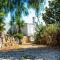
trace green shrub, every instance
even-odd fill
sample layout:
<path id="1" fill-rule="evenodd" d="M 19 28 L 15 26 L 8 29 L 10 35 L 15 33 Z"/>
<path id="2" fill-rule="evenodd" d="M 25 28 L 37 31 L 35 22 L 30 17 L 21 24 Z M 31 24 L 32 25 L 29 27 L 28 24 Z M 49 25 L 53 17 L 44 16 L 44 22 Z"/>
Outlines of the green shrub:
<path id="1" fill-rule="evenodd" d="M 35 43 L 38 44 L 45 44 L 50 46 L 54 46 L 59 45 L 60 47 L 60 24 L 55 24 L 57 23 L 53 24 L 49 24 L 45 26 L 43 26 L 39 25 L 41 26 L 38 30 L 37 32 L 36 30 L 35 37 Z"/>
<path id="2" fill-rule="evenodd" d="M 17 36 L 20 40 L 21 39 L 23 38 L 23 34 L 17 34 Z"/>
<path id="3" fill-rule="evenodd" d="M 19 44 L 23 43 L 21 41 L 22 37 L 23 39 L 23 34 L 17 33 L 18 34 L 14 34 L 14 37 L 18 38 L 16 39 L 19 40 Z"/>
<path id="4" fill-rule="evenodd" d="M 17 39 L 22 39 L 23 38 L 23 34 L 17 33 L 15 33 L 14 36 L 15 37 L 19 38 Z"/>
<path id="5" fill-rule="evenodd" d="M 60 32 L 60 27 L 59 27 L 59 24 L 57 24 L 55 23 L 55 24 L 49 24 L 46 26 L 46 30 L 45 30 L 45 37 L 49 37 L 46 39 L 47 40 L 47 44 L 51 46 L 55 46 L 58 45 L 58 41 L 59 41 L 59 39 L 57 39 L 58 37 L 57 35 L 60 34 L 59 32 Z M 49 34 L 46 36 L 46 34 Z M 60 37 L 60 35 L 59 36 Z M 59 31 L 59 32 L 58 32 Z"/>
<path id="6" fill-rule="evenodd" d="M 38 24 L 38 28 L 36 25 L 36 31 L 34 35 L 36 36 L 34 36 L 35 40 L 34 43 L 37 44 L 41 44 L 42 38 L 44 36 L 43 33 L 44 35 L 45 25 L 44 27 L 41 23 L 39 26 Z"/>

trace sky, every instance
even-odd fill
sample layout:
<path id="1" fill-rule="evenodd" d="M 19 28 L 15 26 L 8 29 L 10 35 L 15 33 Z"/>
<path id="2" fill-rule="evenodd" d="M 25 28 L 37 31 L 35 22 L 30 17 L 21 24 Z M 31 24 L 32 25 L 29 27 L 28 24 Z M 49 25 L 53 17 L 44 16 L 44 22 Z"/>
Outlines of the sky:
<path id="1" fill-rule="evenodd" d="M 32 17 L 35 17 L 36 22 L 37 20 L 37 18 L 35 14 L 35 10 L 31 8 L 31 9 L 28 10 L 29 14 L 28 16 L 23 16 L 23 21 L 24 19 L 25 23 L 32 23 L 32 19 L 33 21 Z M 41 6 L 39 20 L 40 18 L 40 23 L 41 21 L 44 25 L 45 24 L 42 18 L 42 13 L 46 12 L 45 11 L 45 7 L 47 6 L 48 8 L 48 1 L 50 0 L 45 0 L 45 1 Z M 11 21 L 10 11 L 5 18 L 5 22 L 6 24 L 5 28 L 6 28 L 5 32 L 7 32 L 10 27 L 9 24 L 10 19 Z M 13 11 L 13 13 L 14 13 L 14 12 Z"/>

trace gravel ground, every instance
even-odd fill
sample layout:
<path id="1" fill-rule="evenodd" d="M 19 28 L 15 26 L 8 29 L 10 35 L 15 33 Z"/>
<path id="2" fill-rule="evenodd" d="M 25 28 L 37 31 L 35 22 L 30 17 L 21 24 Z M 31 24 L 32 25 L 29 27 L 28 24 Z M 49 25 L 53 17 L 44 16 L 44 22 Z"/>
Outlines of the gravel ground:
<path id="1" fill-rule="evenodd" d="M 26 49 L 21 49 L 14 51 L 10 51 L 0 52 L 0 60 L 60 60 L 60 49 L 56 49 L 55 47 L 55 49 L 51 48 L 30 48 Z"/>

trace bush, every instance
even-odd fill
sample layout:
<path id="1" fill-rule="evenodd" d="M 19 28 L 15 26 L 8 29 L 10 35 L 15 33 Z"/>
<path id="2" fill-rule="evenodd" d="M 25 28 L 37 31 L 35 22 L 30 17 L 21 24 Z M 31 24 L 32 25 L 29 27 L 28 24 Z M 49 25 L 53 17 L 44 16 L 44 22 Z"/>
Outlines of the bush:
<path id="1" fill-rule="evenodd" d="M 23 38 L 23 34 L 18 33 L 13 35 L 18 38 L 19 42 L 20 45 L 22 43 L 21 40 Z"/>
<path id="2" fill-rule="evenodd" d="M 44 32 L 45 28 L 46 27 L 41 24 L 40 23 L 40 26 L 39 24 L 37 28 L 36 26 L 36 31 L 34 35 L 36 36 L 34 36 L 35 40 L 34 43 L 37 44 L 43 44 L 41 43 Z"/>
<path id="3" fill-rule="evenodd" d="M 23 34 L 17 33 L 13 35 L 15 36 L 13 37 L 17 37 L 18 39 L 22 39 L 23 38 Z"/>
<path id="4" fill-rule="evenodd" d="M 60 24 L 49 24 L 46 26 L 45 34 L 47 33 L 48 35 L 47 36 L 45 35 L 46 37 L 48 37 L 47 42 L 48 45 L 50 45 L 50 46 L 55 46 L 58 45 L 58 43 L 60 41 L 60 39 L 59 39 L 60 35 L 59 35 L 60 33 L 59 32 L 60 32 L 60 27 L 59 26 Z M 59 31 L 59 32 L 58 31 Z M 57 36 L 58 35 L 58 36 Z M 60 43 L 59 43 L 60 44 Z"/>
<path id="5" fill-rule="evenodd" d="M 38 30 L 37 32 L 36 30 L 35 37 L 35 43 L 38 44 L 45 44 L 50 46 L 54 46 L 59 45 L 60 47 L 60 24 L 49 24 L 45 26 L 41 26 Z"/>
<path id="6" fill-rule="evenodd" d="M 20 40 L 21 39 L 23 38 L 23 34 L 17 34 L 17 36 Z"/>

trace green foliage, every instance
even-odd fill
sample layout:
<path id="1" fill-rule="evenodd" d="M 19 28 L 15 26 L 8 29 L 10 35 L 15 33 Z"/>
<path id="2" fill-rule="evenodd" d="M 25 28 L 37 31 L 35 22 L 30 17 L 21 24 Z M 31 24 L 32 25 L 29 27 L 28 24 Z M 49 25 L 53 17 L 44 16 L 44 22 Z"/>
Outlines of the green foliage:
<path id="1" fill-rule="evenodd" d="M 16 19 L 16 26 L 18 26 L 18 33 L 21 33 L 21 28 L 23 28 L 25 24 L 24 19 L 23 21 L 20 17 L 20 19 Z"/>
<path id="2" fill-rule="evenodd" d="M 16 34 L 16 37 L 20 39 L 24 38 L 23 37 L 23 34 L 18 34 L 20 33 Z"/>
<path id="3" fill-rule="evenodd" d="M 26 9 L 24 5 L 24 2 L 21 2 L 21 0 L 18 0 L 17 3 L 17 9 L 15 15 L 15 20 L 16 24 L 18 27 L 18 33 L 21 33 L 21 29 L 24 25 L 25 24 L 23 20 L 22 19 L 22 15 L 21 17 L 22 14 L 25 10 Z"/>
<path id="4" fill-rule="evenodd" d="M 35 36 L 34 35 L 35 39 L 35 42 L 33 43 L 40 44 L 41 44 L 41 40 L 44 35 L 42 34 L 44 34 L 45 26 L 44 27 L 41 23 L 40 26 L 39 24 L 37 28 L 37 25 L 35 31 L 36 29 L 36 33 L 34 34 Z"/>
<path id="5" fill-rule="evenodd" d="M 28 3 L 29 6 L 27 7 L 32 7 L 36 9 L 37 10 L 41 9 L 40 8 L 40 4 L 45 0 L 29 0 Z"/>
<path id="6" fill-rule="evenodd" d="M 41 26 L 40 24 L 40 29 L 39 27 L 38 32 L 36 29 L 35 38 L 35 43 L 38 44 L 44 44 L 52 46 L 59 45 L 60 47 L 60 24 L 55 24 L 57 23 L 53 24 L 49 24 L 45 26 Z"/>
<path id="7" fill-rule="evenodd" d="M 3 5 L 4 7 L 5 2 L 1 0 L 0 3 L 0 34 L 3 32 L 4 28 L 4 26 L 5 24 L 3 19 L 5 15 L 4 9 Z"/>
<path id="8" fill-rule="evenodd" d="M 45 10 L 46 12 L 41 16 L 43 16 L 43 20 L 48 24 L 56 23 L 60 23 L 60 4 L 59 0 L 52 0 L 54 1 L 49 1 L 49 9 L 47 6 Z"/>
<path id="9" fill-rule="evenodd" d="M 54 1 L 49 1 L 49 9 L 47 6 L 45 10 L 46 11 L 43 15 L 42 13 L 42 17 L 46 24 L 46 28 L 44 34 L 44 38 L 43 39 L 47 42 L 45 43 L 51 46 L 55 45 L 53 46 L 58 45 L 60 46 L 60 0 L 52 0 Z"/>
<path id="10" fill-rule="evenodd" d="M 57 33 L 58 35 L 57 31 L 58 33 L 59 24 L 48 24 L 46 27 L 44 35 L 45 41 L 46 39 L 46 44 L 50 45 L 51 46 L 58 44 L 56 43 L 58 42 L 56 38 L 57 38 Z"/>
<path id="11" fill-rule="evenodd" d="M 8 34 L 13 35 L 13 36 L 17 35 L 17 32 L 19 36 L 19 33 L 23 33 L 21 32 L 21 28 L 23 28 L 25 24 L 23 20 L 19 17 L 21 19 L 16 19 L 18 18 L 14 19 L 14 18 L 13 16 L 10 22 L 10 26 L 11 26 L 8 32 Z"/>
<path id="12" fill-rule="evenodd" d="M 23 20 L 21 19 L 17 20 L 16 19 L 16 24 L 19 26 L 21 27 L 19 28 L 24 27 L 24 23 L 25 24 Z"/>
<path id="13" fill-rule="evenodd" d="M 38 20 L 37 20 L 39 24 L 40 20 L 39 22 L 39 15 L 41 14 L 39 14 L 41 3 L 43 3 L 44 0 L 28 0 L 28 7 L 30 7 L 31 9 L 31 7 L 35 9 L 35 13 Z"/>
<path id="14" fill-rule="evenodd" d="M 21 40 L 23 38 L 23 34 L 19 33 L 15 34 L 14 33 L 14 37 L 18 38 L 19 42 L 20 45 L 22 43 Z"/>
<path id="15" fill-rule="evenodd" d="M 50 34 L 56 33 L 58 28 L 59 28 L 58 25 L 59 24 L 48 24 L 46 27 L 46 33 L 47 31 L 49 35 Z"/>
<path id="16" fill-rule="evenodd" d="M 0 18 L 0 33 L 2 33 L 3 32 L 5 23 L 3 22 L 3 18 Z"/>

